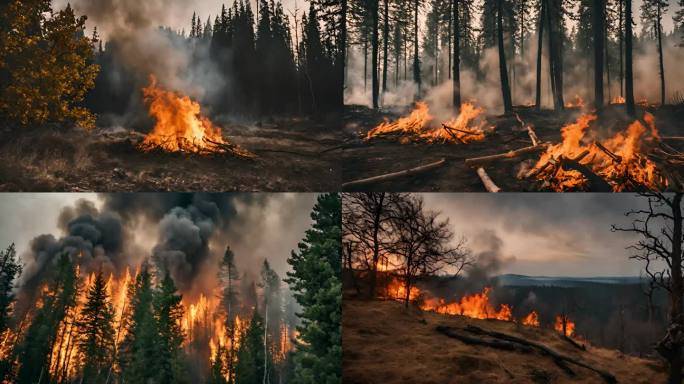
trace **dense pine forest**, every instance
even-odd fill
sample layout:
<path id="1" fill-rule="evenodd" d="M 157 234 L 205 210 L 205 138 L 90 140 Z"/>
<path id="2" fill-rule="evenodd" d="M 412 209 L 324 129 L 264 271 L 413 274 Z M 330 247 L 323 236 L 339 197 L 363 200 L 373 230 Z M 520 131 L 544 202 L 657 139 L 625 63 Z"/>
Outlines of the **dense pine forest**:
<path id="1" fill-rule="evenodd" d="M 210 294 L 192 298 L 193 287 L 186 287 L 181 276 L 183 272 L 174 267 L 179 261 L 158 253 L 141 264 L 120 274 L 103 272 L 103 261 L 87 260 L 90 250 L 78 248 L 77 243 L 87 244 L 88 233 L 74 234 L 85 229 L 83 225 L 65 240 L 61 250 L 56 245 L 51 249 L 57 252 L 39 275 L 35 275 L 35 265 L 28 265 L 12 245 L 0 253 L 0 383 L 231 383 L 242 384 L 298 382 L 302 383 L 339 382 L 341 375 L 341 295 L 339 242 L 341 213 L 340 197 L 334 194 L 320 195 L 311 215 L 314 223 L 287 261 L 291 268 L 283 279 L 271 267 L 267 259 L 261 264 L 257 278 L 238 264 L 233 250 L 227 246 L 218 266 L 218 285 Z M 205 276 L 195 284 L 205 284 L 209 277 Z M 72 229 L 80 224 L 72 222 Z"/>

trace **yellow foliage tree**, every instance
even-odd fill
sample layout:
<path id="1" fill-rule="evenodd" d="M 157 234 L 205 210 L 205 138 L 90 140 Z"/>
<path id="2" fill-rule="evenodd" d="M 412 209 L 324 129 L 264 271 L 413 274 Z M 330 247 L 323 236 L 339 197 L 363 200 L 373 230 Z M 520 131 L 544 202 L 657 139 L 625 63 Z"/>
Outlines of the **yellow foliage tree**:
<path id="1" fill-rule="evenodd" d="M 84 36 L 85 16 L 76 17 L 71 6 L 56 12 L 52 9 L 51 0 L 10 0 L 0 5 L 0 116 L 3 120 L 18 123 L 22 125 L 41 124 L 50 122 L 73 123 L 85 128 L 94 127 L 95 118 L 92 113 L 80 105 L 87 91 L 93 87 L 99 68 L 93 61 L 94 41 Z"/>

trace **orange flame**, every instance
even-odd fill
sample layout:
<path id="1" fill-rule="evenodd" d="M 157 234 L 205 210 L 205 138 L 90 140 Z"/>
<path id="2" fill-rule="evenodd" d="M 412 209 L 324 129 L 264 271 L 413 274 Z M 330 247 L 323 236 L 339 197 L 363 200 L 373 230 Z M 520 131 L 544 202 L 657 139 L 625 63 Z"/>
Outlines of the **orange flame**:
<path id="1" fill-rule="evenodd" d="M 565 102 L 564 106 L 567 108 L 580 108 L 584 107 L 585 103 L 585 102 L 579 95 L 575 95 L 574 99 L 570 101 Z"/>
<path id="2" fill-rule="evenodd" d="M 651 189 L 659 189 L 667 184 L 667 179 L 658 173 L 655 163 L 645 156 L 642 148 L 647 139 L 658 138 L 654 117 L 646 112 L 643 117 L 648 129 L 638 120 L 629 125 L 626 131 L 616 133 L 613 137 L 600 141 L 593 138 L 595 133 L 589 131 L 590 124 L 597 118 L 595 114 L 582 114 L 576 122 L 565 125 L 561 130 L 562 142 L 548 147 L 529 173 L 536 175 L 538 180 L 549 182 L 552 190 L 559 191 L 580 188 L 588 182 L 579 171 L 562 169 L 563 159 L 574 159 L 580 164 L 586 166 L 609 183 L 615 192 L 622 191 L 635 183 Z"/>
<path id="3" fill-rule="evenodd" d="M 366 136 L 367 140 L 379 135 L 397 133 L 406 135 L 430 142 L 436 141 L 465 143 L 483 140 L 485 135 L 484 127 L 486 123 L 482 121 L 476 124 L 475 121 L 485 110 L 467 102 L 462 104 L 459 115 L 446 121 L 440 125 L 435 124 L 434 117 L 430 114 L 428 104 L 420 100 L 407 116 L 401 117 L 394 121 L 385 121 L 369 131 Z M 401 142 L 407 142 L 411 140 L 406 137 L 402 137 Z"/>
<path id="4" fill-rule="evenodd" d="M 538 327 L 541 325 L 540 324 L 537 312 L 533 310 L 526 316 L 521 320 L 522 324 L 528 326 Z"/>
<path id="5" fill-rule="evenodd" d="M 443 314 L 456 315 L 460 315 L 480 319 L 494 319 L 508 321 L 513 321 L 512 308 L 506 304 L 502 304 L 497 311 L 489 301 L 489 294 L 491 291 L 491 287 L 486 287 L 482 292 L 464 296 L 460 300 L 459 302 L 447 303 L 443 299 L 431 298 L 427 298 L 420 306 L 422 310 L 431 311 Z"/>
<path id="6" fill-rule="evenodd" d="M 625 98 L 622 96 L 617 96 L 613 98 L 611 102 L 613 104 L 624 104 L 625 102 Z"/>
<path id="7" fill-rule="evenodd" d="M 555 319 L 554 329 L 568 337 L 573 335 L 575 327 L 575 323 L 571 320 L 565 315 L 557 315 Z"/>
<path id="8" fill-rule="evenodd" d="M 157 149 L 172 152 L 210 153 L 222 151 L 222 145 L 230 145 L 222 136 L 221 129 L 213 124 L 209 119 L 201 115 L 200 105 L 189 97 L 176 92 L 159 88 L 155 76 L 150 76 L 150 85 L 143 89 L 144 100 L 149 106 L 149 114 L 157 120 L 154 128 L 144 139 L 140 146 L 143 151 L 149 151 Z"/>

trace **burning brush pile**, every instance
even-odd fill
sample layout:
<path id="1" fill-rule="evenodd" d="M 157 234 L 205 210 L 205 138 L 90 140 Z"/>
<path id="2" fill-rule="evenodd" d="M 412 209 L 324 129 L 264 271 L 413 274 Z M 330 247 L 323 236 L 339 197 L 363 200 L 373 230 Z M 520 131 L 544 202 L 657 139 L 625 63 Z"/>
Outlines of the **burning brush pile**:
<path id="1" fill-rule="evenodd" d="M 414 141 L 425 141 L 429 143 L 437 142 L 446 143 L 459 143 L 463 144 L 483 140 L 487 134 L 493 132 L 493 127 L 487 127 L 487 123 L 481 116 L 485 110 L 470 103 L 462 103 L 458 117 L 447 119 L 440 124 L 430 113 L 427 102 L 419 101 L 408 115 L 392 121 L 387 120 L 370 130 L 366 135 L 366 140 L 382 136 L 397 136 L 400 143 L 404 144 Z"/>
<path id="2" fill-rule="evenodd" d="M 599 139 L 596 132 L 590 129 L 591 124 L 598 118 L 593 114 L 582 114 L 576 121 L 561 128 L 562 142 L 557 144 L 549 144 L 539 158 L 535 165 L 521 176 L 528 178 L 534 178 L 541 183 L 541 188 L 559 191 L 594 189 L 603 191 L 650 190 L 665 190 L 670 183 L 666 173 L 659 169 L 649 155 L 662 145 L 655 124 L 654 117 L 646 112 L 642 121 L 637 120 L 630 124 L 625 130 L 605 139 Z"/>
<path id="3" fill-rule="evenodd" d="M 151 75 L 151 84 L 143 89 L 144 100 L 149 107 L 149 113 L 156 121 L 154 128 L 139 145 L 140 149 L 146 152 L 158 150 L 169 152 L 178 152 L 198 154 L 202 155 L 217 154 L 231 155 L 239 158 L 248 159 L 255 158 L 252 153 L 223 138 L 220 128 L 216 126 L 207 118 L 201 115 L 200 104 L 185 95 L 159 87 L 155 77 Z"/>
<path id="4" fill-rule="evenodd" d="M 482 292 L 465 295 L 457 301 L 449 302 L 442 298 L 435 297 L 417 287 L 411 287 L 408 300 L 416 303 L 421 310 L 434 312 L 447 315 L 456 315 L 479 319 L 489 319 L 513 322 L 532 327 L 541 327 L 538 312 L 534 310 L 518 320 L 513 315 L 513 307 L 508 304 L 502 304 L 497 308 L 491 303 L 489 298 L 492 291 L 492 287 L 485 287 Z M 554 323 L 548 325 L 566 337 L 573 336 L 575 331 L 575 323 L 564 314 L 555 315 Z M 406 300 L 407 296 L 405 286 L 400 279 L 393 277 L 386 287 L 386 297 L 395 300 Z"/>

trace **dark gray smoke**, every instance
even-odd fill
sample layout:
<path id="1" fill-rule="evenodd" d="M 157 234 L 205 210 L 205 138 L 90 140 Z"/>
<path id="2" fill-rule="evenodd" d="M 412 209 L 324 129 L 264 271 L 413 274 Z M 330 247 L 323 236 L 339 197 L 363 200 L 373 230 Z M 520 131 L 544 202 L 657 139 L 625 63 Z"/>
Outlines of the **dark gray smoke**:
<path id="1" fill-rule="evenodd" d="M 469 268 L 467 279 L 469 283 L 478 289 L 490 284 L 490 279 L 497 273 L 507 264 L 515 260 L 515 256 L 507 256 L 503 254 L 503 241 L 495 231 L 490 229 L 484 229 L 478 233 L 474 237 L 471 242 L 475 249 L 482 249 L 475 254 L 475 263 Z"/>

